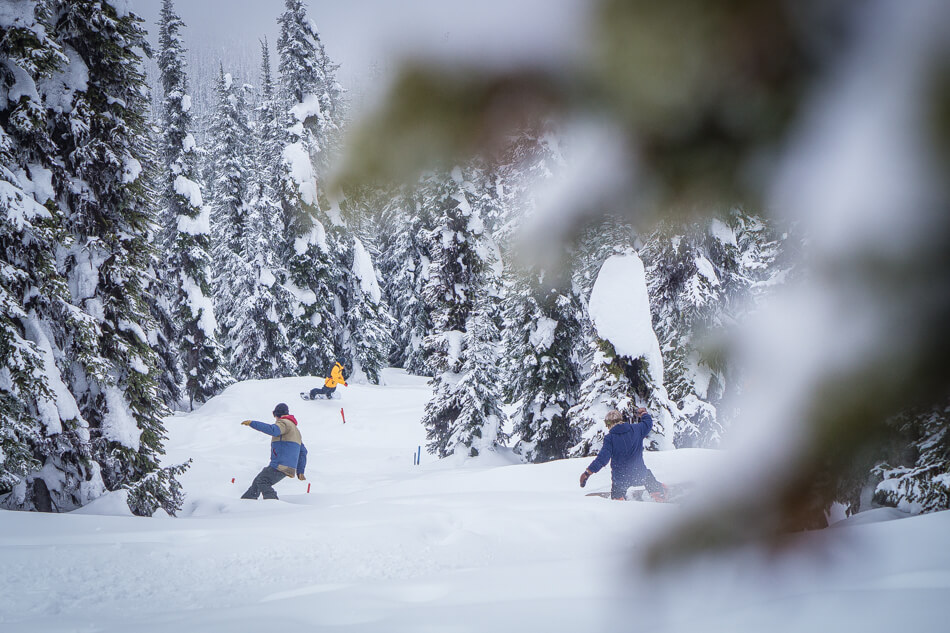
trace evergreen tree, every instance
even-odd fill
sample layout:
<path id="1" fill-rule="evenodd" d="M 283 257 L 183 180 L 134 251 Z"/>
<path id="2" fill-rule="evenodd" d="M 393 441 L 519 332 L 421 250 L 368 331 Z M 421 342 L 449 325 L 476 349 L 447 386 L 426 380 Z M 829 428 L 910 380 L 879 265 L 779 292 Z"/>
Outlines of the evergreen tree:
<path id="1" fill-rule="evenodd" d="M 365 376 L 370 382 L 378 384 L 381 369 L 386 366 L 386 354 L 392 346 L 392 337 L 390 333 L 394 328 L 395 324 L 383 299 L 377 278 L 377 273 L 370 254 L 358 238 L 354 238 L 352 265 L 346 273 L 347 284 L 344 307 L 344 338 L 342 348 L 349 362 L 351 376 L 358 380 Z"/>
<path id="2" fill-rule="evenodd" d="M 211 206 L 211 226 L 214 245 L 212 251 L 215 272 L 214 295 L 216 313 L 223 316 L 219 321 L 219 329 L 229 367 L 233 367 L 234 355 L 231 338 L 236 321 L 247 309 L 245 304 L 253 301 L 257 283 L 252 270 L 255 262 L 259 239 L 255 236 L 250 201 L 250 177 L 251 131 L 243 89 L 235 85 L 233 78 L 220 67 L 217 85 L 217 102 L 209 131 L 210 151 L 217 166 L 213 200 Z"/>
<path id="3" fill-rule="evenodd" d="M 56 342 L 72 338 L 87 343 L 97 335 L 97 323 L 70 303 L 70 290 L 58 270 L 55 256 L 59 247 L 68 245 L 69 236 L 62 231 L 62 216 L 51 187 L 52 179 L 62 179 L 61 167 L 55 159 L 56 145 L 46 124 L 48 117 L 68 106 L 73 90 L 79 87 L 67 82 L 64 71 L 71 61 L 61 45 L 52 38 L 51 14 L 46 3 L 29 1 L 8 9 L 20 12 L 0 29 L 0 125 L 0 355 L 5 360 L 0 370 L 0 506 L 20 509 L 69 510 L 100 495 L 104 489 L 97 464 L 92 461 L 89 429 L 63 379 L 70 362 Z M 59 98 L 46 101 L 41 94 L 56 90 Z"/>
<path id="4" fill-rule="evenodd" d="M 189 406 L 203 402 L 219 392 L 232 380 L 223 365 L 222 352 L 216 338 L 217 323 L 211 298 L 210 275 L 210 210 L 204 206 L 200 188 L 198 184 L 196 142 L 190 130 L 190 98 L 187 94 L 186 76 L 183 64 L 183 48 L 179 33 L 184 24 L 175 13 L 171 0 L 164 0 L 161 22 L 159 63 L 164 94 L 163 107 L 163 155 L 166 176 L 163 197 L 167 209 L 166 216 L 175 230 L 170 237 L 168 268 L 165 278 L 176 294 L 173 301 Z"/>
<path id="5" fill-rule="evenodd" d="M 310 137 L 308 145 L 317 168 L 317 178 L 326 177 L 326 170 L 338 147 L 343 111 L 342 97 L 343 91 L 334 76 L 338 67 L 327 55 L 319 34 L 313 23 L 306 15 L 306 8 L 302 0 L 285 0 L 285 10 L 278 20 L 281 28 L 279 41 L 281 98 L 287 108 L 286 113 L 288 126 L 302 125 Z"/>
<path id="6" fill-rule="evenodd" d="M 427 430 L 428 450 L 442 458 L 463 449 L 472 457 L 505 442 L 499 373 L 498 332 L 493 320 L 497 311 L 495 282 L 492 278 L 491 254 L 495 252 L 480 216 L 470 203 L 469 196 L 473 195 L 471 182 L 464 179 L 461 169 L 455 168 L 449 178 L 433 176 L 428 182 L 426 203 L 434 209 L 435 227 L 430 233 L 431 247 L 434 257 L 423 296 L 432 307 L 434 331 L 424 341 L 429 364 L 437 373 L 432 380 L 433 396 L 426 407 L 423 423 Z"/>
<path id="7" fill-rule="evenodd" d="M 383 289 L 394 318 L 399 325 L 393 336 L 393 346 L 388 359 L 392 365 L 405 368 L 410 374 L 431 376 L 433 372 L 426 364 L 423 344 L 424 338 L 431 333 L 433 325 L 429 306 L 422 295 L 429 278 L 429 273 L 432 256 L 428 236 L 432 228 L 432 218 L 429 210 L 421 204 L 417 192 L 404 191 L 394 196 L 382 213 L 383 239 L 381 268 L 384 282 Z"/>
<path id="8" fill-rule="evenodd" d="M 570 418 L 569 411 L 579 401 L 583 367 L 577 346 L 583 339 L 582 308 L 570 285 L 556 279 L 544 270 L 524 271 L 514 284 L 511 293 L 511 306 L 506 317 L 506 355 L 510 362 L 508 400 L 520 403 L 514 421 L 514 432 L 521 436 L 515 449 L 529 461 L 540 462 L 567 457 L 569 449 L 579 441 L 580 437 Z"/>
<path id="9" fill-rule="evenodd" d="M 343 308 L 340 292 L 342 277 L 337 258 L 350 254 L 338 252 L 347 242 L 328 232 L 329 204 L 324 196 L 322 209 L 318 193 L 317 155 L 329 148 L 321 145 L 324 113 L 320 106 L 320 96 L 326 92 L 325 79 L 321 73 L 316 34 L 301 0 L 285 0 L 285 11 L 280 18 L 281 32 L 278 44 L 280 80 L 281 120 L 285 127 L 278 188 L 287 240 L 281 253 L 281 263 L 288 273 L 283 285 L 294 295 L 288 330 L 299 372 L 320 375 L 338 358 Z"/>
<path id="10" fill-rule="evenodd" d="M 950 405 L 921 411 L 908 411 L 897 418 L 893 423 L 897 431 L 892 441 L 892 455 L 874 468 L 872 473 L 882 480 L 877 484 L 874 495 L 874 501 L 880 504 L 899 508 L 913 513 L 930 512 L 947 509 L 950 505 L 950 488 L 947 484 L 950 471 Z M 857 504 L 852 500 L 852 507 L 857 509 Z"/>
<path id="11" fill-rule="evenodd" d="M 62 254 L 62 265 L 74 302 L 96 321 L 98 337 L 93 341 L 77 338 L 68 341 L 65 356 L 72 359 L 67 380 L 83 417 L 95 431 L 93 454 L 101 466 L 102 479 L 108 489 L 128 488 L 130 509 L 137 514 L 150 514 L 160 507 L 174 513 L 183 499 L 175 477 L 185 466 L 161 468 L 158 462 L 164 437 L 156 377 L 157 360 L 144 331 L 152 329 L 144 294 L 151 254 L 147 236 L 155 217 L 146 180 L 141 177 L 143 153 L 137 140 L 147 135 L 143 116 L 147 106 L 141 60 L 135 50 L 147 48 L 139 17 L 94 0 L 54 1 L 53 34 L 69 55 L 73 72 L 81 72 L 84 80 L 72 95 L 72 108 L 57 113 L 50 122 L 64 172 L 62 179 L 53 179 L 58 198 L 64 204 L 65 222 L 73 241 Z"/>
<path id="12" fill-rule="evenodd" d="M 158 225 L 153 225 L 149 232 L 148 242 L 151 248 L 151 262 L 147 270 L 145 299 L 151 316 L 153 328 L 145 330 L 150 344 L 157 354 L 159 364 L 158 386 L 164 404 L 172 410 L 181 406 L 184 381 L 184 376 L 177 342 L 179 334 L 175 317 L 173 300 L 176 294 L 167 277 L 168 268 L 166 263 L 167 251 L 173 232 L 174 221 L 169 216 L 167 206 L 162 206 L 157 215 Z M 159 134 L 153 126 L 147 139 L 142 139 L 143 153 L 148 155 L 141 178 L 146 180 L 148 188 L 152 191 L 161 191 L 164 174 L 164 165 L 157 152 Z"/>
<path id="13" fill-rule="evenodd" d="M 280 134 L 274 88 L 271 77 L 269 52 L 265 40 L 262 44 L 261 92 L 253 123 L 253 149 L 247 153 L 252 156 L 257 169 L 251 169 L 249 210 L 244 257 L 247 264 L 246 294 L 229 316 L 228 335 L 229 361 L 232 372 L 240 379 L 257 378 L 272 378 L 293 375 L 296 368 L 285 322 L 290 314 L 293 297 L 281 283 L 287 274 L 278 266 L 277 254 L 283 246 L 283 229 L 280 222 L 281 208 L 274 189 L 280 153 Z"/>
<path id="14" fill-rule="evenodd" d="M 730 395 L 735 395 L 739 379 L 714 341 L 743 316 L 759 294 L 776 282 L 778 246 L 764 221 L 735 208 L 723 219 L 716 218 L 698 222 L 677 223 L 667 222 L 649 237 L 642 253 L 646 263 L 654 324 L 663 352 L 667 388 L 683 414 L 675 433 L 675 445 L 679 447 L 717 447 L 732 412 L 721 410 Z"/>

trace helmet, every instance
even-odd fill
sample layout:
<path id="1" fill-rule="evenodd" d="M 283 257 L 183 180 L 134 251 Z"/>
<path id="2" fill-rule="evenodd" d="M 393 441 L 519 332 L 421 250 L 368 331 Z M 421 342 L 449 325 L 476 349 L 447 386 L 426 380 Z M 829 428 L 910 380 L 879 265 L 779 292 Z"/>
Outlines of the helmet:
<path id="1" fill-rule="evenodd" d="M 273 413 L 274 417 L 279 417 L 284 416 L 289 414 L 289 408 L 287 404 L 283 403 L 280 403 L 275 406 Z"/>

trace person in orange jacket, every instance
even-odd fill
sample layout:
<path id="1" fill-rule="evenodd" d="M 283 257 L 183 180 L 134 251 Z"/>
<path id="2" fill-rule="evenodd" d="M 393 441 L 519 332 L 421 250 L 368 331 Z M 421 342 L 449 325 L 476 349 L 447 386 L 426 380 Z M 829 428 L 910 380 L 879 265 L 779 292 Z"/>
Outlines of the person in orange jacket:
<path id="1" fill-rule="evenodd" d="M 344 367 L 341 361 L 337 361 L 331 371 L 330 377 L 325 377 L 324 386 L 311 389 L 309 394 L 311 399 L 315 399 L 321 395 L 328 399 L 330 399 L 338 384 L 343 384 L 343 386 L 348 386 L 343 375 Z"/>

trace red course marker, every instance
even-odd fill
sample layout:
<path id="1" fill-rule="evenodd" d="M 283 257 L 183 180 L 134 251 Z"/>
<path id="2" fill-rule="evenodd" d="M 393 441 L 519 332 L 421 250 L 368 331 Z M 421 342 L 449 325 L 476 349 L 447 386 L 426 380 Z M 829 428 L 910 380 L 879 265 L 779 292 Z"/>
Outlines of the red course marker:
<path id="1" fill-rule="evenodd" d="M 232 478 L 231 481 L 232 484 L 235 483 L 235 478 Z"/>
<path id="2" fill-rule="evenodd" d="M 345 425 L 345 420 L 344 409 L 341 407 L 340 411 L 343 422 Z"/>
<path id="3" fill-rule="evenodd" d="M 308 483 L 307 491 L 308 495 L 310 493 L 310 489 L 311 485 L 312 484 Z"/>

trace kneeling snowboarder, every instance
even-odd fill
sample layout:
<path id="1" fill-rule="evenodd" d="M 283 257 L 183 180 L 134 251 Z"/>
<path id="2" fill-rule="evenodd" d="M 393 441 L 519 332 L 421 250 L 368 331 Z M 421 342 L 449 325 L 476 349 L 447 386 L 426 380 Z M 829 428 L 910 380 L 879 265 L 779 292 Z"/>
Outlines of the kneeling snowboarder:
<path id="1" fill-rule="evenodd" d="M 342 384 L 348 387 L 343 375 L 344 367 L 342 363 L 337 361 L 331 371 L 331 375 L 324 380 L 324 385 L 310 390 L 309 395 L 310 401 L 319 397 L 323 397 L 327 399 L 331 398 L 338 384 Z"/>
<path id="2" fill-rule="evenodd" d="M 273 415 L 276 419 L 275 424 L 249 420 L 245 420 L 240 423 L 272 436 L 271 447 L 271 462 L 255 478 L 241 499 L 256 499 L 262 495 L 264 499 L 279 499 L 273 486 L 285 477 L 296 477 L 301 480 L 305 480 L 304 472 L 307 460 L 307 450 L 302 440 L 295 417 L 289 414 L 289 407 L 284 403 L 280 403 L 274 408 Z"/>
<path id="3" fill-rule="evenodd" d="M 611 498 L 617 500 L 625 500 L 627 491 L 631 486 L 644 485 L 655 501 L 665 501 L 665 488 L 645 465 L 643 458 L 643 440 L 652 429 L 653 419 L 644 407 L 635 412 L 640 421 L 633 423 L 624 421 L 620 411 L 612 410 L 607 413 L 605 420 L 608 431 L 598 455 L 580 477 L 580 486 L 584 487 L 589 477 L 610 462 L 612 481 Z"/>

